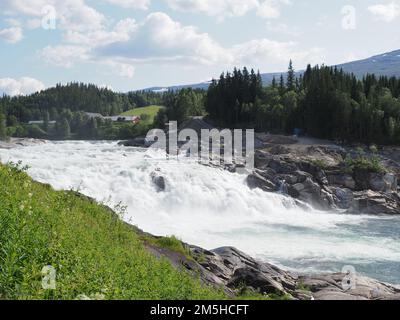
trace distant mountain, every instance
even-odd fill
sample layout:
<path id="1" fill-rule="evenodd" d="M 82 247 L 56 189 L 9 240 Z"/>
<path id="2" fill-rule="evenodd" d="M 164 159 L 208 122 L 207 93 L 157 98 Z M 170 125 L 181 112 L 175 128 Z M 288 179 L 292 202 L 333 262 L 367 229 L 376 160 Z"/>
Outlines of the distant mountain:
<path id="1" fill-rule="evenodd" d="M 353 73 L 360 78 L 369 73 L 372 74 L 387 76 L 393 76 L 400 77 L 400 49 L 395 51 L 378 55 L 365 59 L 337 65 L 338 68 L 340 68 L 349 73 Z M 187 85 L 181 85 L 166 87 L 156 87 L 145 89 L 147 91 L 161 92 L 170 90 L 175 91 L 180 90 L 185 88 L 202 89 L 206 90 L 212 81 Z M 267 73 L 261 74 L 264 85 L 270 85 L 274 77 L 275 77 L 278 81 L 282 73 L 286 78 L 286 71 L 281 73 Z M 303 73 L 300 70 L 298 74 Z"/>
<path id="2" fill-rule="evenodd" d="M 374 56 L 370 58 L 338 65 L 338 67 L 350 73 L 354 73 L 356 76 L 361 77 L 368 73 L 373 74 L 385 76 L 393 76 L 400 77 L 400 50 L 396 50 L 396 51 Z"/>

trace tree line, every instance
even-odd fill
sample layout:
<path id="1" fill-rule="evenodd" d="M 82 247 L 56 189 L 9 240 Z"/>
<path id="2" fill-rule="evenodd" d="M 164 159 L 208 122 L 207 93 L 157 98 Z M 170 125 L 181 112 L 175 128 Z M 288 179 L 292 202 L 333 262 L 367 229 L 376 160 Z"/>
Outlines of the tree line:
<path id="1" fill-rule="evenodd" d="M 0 98 L 0 139 L 8 136 L 58 139 L 66 139 L 70 138 L 81 139 L 126 139 L 145 132 L 147 128 L 141 125 L 133 126 L 132 124 L 112 123 L 112 121 L 89 117 L 85 112 L 96 113 L 106 116 L 116 116 L 130 109 L 162 103 L 162 94 L 142 91 L 126 93 L 116 93 L 107 88 L 101 88 L 93 84 L 71 83 L 66 85 L 61 85 L 27 96 L 21 96 L 11 97 L 6 95 Z M 41 125 L 26 125 L 31 121 L 43 121 Z"/>
<path id="2" fill-rule="evenodd" d="M 273 80 L 271 85 L 264 86 L 259 72 L 245 68 L 222 73 L 219 79 L 212 81 L 207 91 L 190 89 L 161 93 L 141 91 L 124 94 L 91 85 L 75 83 L 64 86 L 59 85 L 53 88 L 25 97 L 4 97 L 0 99 L 0 138 L 7 135 L 43 138 L 112 139 L 127 139 L 143 134 L 152 127 L 163 128 L 168 121 L 175 120 L 181 123 L 193 116 L 206 116 L 221 127 L 238 128 L 253 128 L 259 131 L 266 131 L 274 133 L 301 134 L 344 142 L 356 142 L 386 144 L 400 144 L 400 79 L 392 77 L 380 77 L 370 74 L 360 79 L 335 67 L 319 66 L 311 67 L 309 64 L 304 72 L 296 73 L 291 61 L 286 75 Z M 105 115 L 117 115 L 124 111 L 153 104 L 166 106 L 157 115 L 153 124 L 148 126 L 135 126 L 90 118 L 83 112 L 93 112 Z M 42 120 L 43 124 L 39 126 L 31 126 L 21 125 L 31 120 Z"/>
<path id="3" fill-rule="evenodd" d="M 334 67 L 320 66 L 308 66 L 304 73 L 297 76 L 290 62 L 287 76 L 275 79 L 270 86 L 263 87 L 258 74 L 253 71 L 249 73 L 245 67 L 242 71 L 236 69 L 231 73 L 223 73 L 218 81 L 214 80 L 209 88 L 205 101 L 205 107 L 210 117 L 222 126 L 254 128 L 261 131 L 268 131 L 276 133 L 301 133 L 320 138 L 339 140 L 343 142 L 358 142 L 388 144 L 395 144 L 400 143 L 400 79 L 367 75 L 361 79 L 357 79 L 355 75 L 346 73 L 342 70 Z"/>

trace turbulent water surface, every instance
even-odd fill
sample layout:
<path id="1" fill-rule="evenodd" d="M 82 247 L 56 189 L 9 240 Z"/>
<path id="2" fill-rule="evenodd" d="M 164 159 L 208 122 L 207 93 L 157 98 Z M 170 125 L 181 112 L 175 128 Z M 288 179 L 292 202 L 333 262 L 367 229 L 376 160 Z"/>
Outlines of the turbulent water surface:
<path id="1" fill-rule="evenodd" d="M 119 203 L 128 206 L 126 220 L 148 232 L 158 235 L 175 235 L 187 242 L 211 249 L 222 246 L 234 246 L 256 257 L 299 272 L 338 272 L 346 265 L 353 265 L 358 272 L 387 282 L 400 283 L 400 217 L 380 217 L 321 212 L 313 210 L 303 210 L 294 206 L 291 200 L 281 195 L 265 193 L 260 190 L 250 190 L 246 185 L 244 176 L 186 161 L 167 161 L 164 155 L 140 149 L 120 147 L 114 142 L 50 142 L 45 144 L 0 151 L 1 162 L 20 161 L 30 166 L 28 173 L 37 181 L 48 183 L 57 189 L 74 189 L 105 203 L 112 207 Z M 166 178 L 166 191 L 158 193 L 150 175 L 155 171 Z"/>

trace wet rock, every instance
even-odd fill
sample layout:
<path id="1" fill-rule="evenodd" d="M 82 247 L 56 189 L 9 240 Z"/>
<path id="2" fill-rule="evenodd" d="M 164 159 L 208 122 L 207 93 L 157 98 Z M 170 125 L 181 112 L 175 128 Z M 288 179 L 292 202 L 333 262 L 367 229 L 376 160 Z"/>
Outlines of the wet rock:
<path id="1" fill-rule="evenodd" d="M 371 174 L 369 183 L 372 190 L 374 191 L 383 192 L 387 192 L 396 191 L 397 189 L 397 177 L 393 174 L 385 173 L 387 174 Z"/>
<path id="2" fill-rule="evenodd" d="M 335 202 L 336 206 L 340 209 L 348 209 L 352 207 L 354 203 L 354 196 L 352 190 L 344 188 L 332 188 L 333 193 L 335 197 Z"/>
<path id="3" fill-rule="evenodd" d="M 400 214 L 400 198 L 398 193 L 388 193 L 376 192 L 369 190 L 354 193 L 354 204 L 352 210 L 358 213 L 369 214 Z"/>
<path id="4" fill-rule="evenodd" d="M 277 191 L 278 188 L 276 184 L 266 178 L 262 176 L 259 173 L 255 172 L 254 173 L 248 176 L 246 181 L 249 188 L 254 189 L 258 188 L 264 191 L 269 192 L 273 192 Z"/>
<path id="5" fill-rule="evenodd" d="M 151 177 L 152 181 L 155 186 L 157 190 L 157 192 L 162 192 L 166 190 L 166 179 L 161 175 L 157 172 L 153 172 L 151 175 Z"/>

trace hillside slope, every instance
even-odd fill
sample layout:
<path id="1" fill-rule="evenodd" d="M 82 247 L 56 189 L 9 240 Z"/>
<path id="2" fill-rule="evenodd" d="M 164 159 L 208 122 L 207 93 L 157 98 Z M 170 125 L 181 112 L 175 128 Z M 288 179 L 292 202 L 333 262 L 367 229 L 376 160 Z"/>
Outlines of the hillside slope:
<path id="1" fill-rule="evenodd" d="M 49 186 L 34 182 L 16 165 L 0 165 L 0 299 L 73 299 L 85 297 L 96 299 L 213 299 L 225 298 L 223 294 L 200 284 L 199 280 L 193 278 L 186 273 L 177 271 L 168 261 L 156 259 L 145 250 L 141 238 L 132 228 L 125 224 L 110 210 L 74 192 L 56 192 Z M 56 290 L 46 290 L 42 288 L 42 268 L 51 265 L 56 271 Z M 123 214 L 124 208 L 119 206 L 118 211 Z"/>

